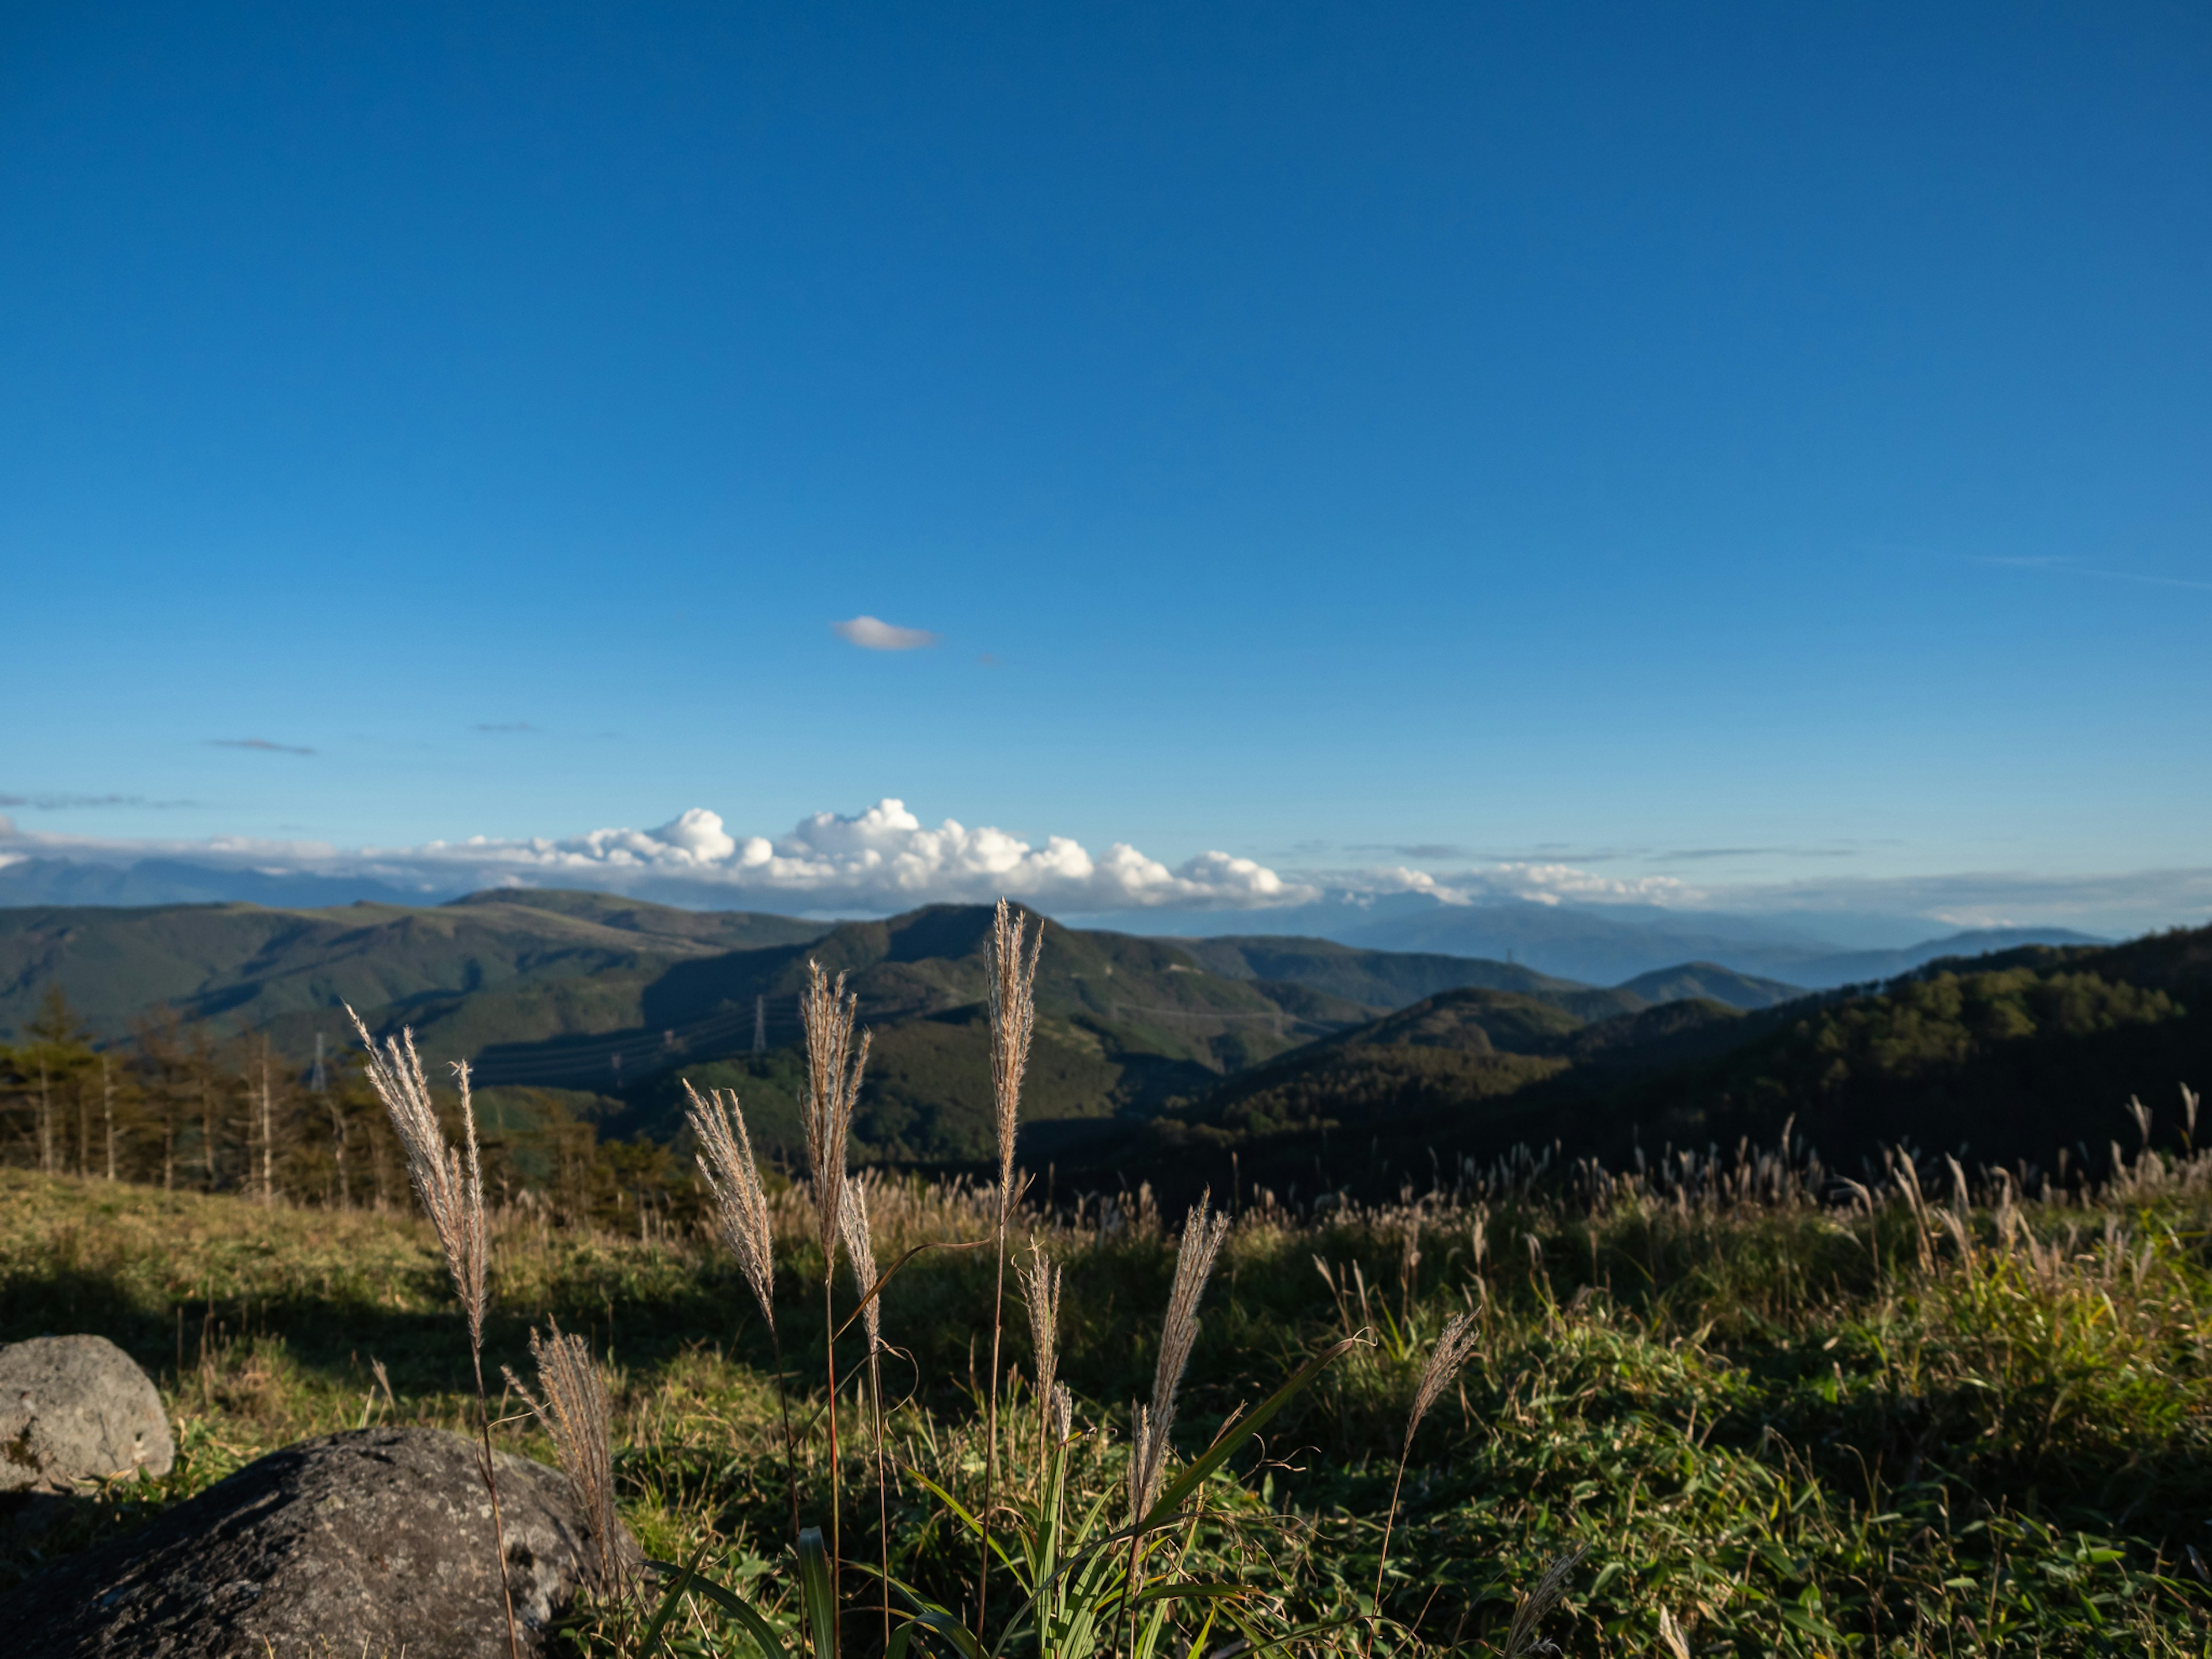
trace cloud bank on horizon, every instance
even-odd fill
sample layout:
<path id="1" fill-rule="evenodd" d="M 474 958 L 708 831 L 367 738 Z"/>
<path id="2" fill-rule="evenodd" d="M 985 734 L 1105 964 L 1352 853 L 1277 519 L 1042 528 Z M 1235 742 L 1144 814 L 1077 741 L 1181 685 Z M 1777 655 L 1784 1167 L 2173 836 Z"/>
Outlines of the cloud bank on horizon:
<path id="1" fill-rule="evenodd" d="M 1218 849 L 1171 866 L 1121 842 L 1095 854 L 1073 838 L 1050 835 L 1040 846 L 996 828 L 924 823 L 899 799 L 887 797 L 859 814 L 813 813 L 780 837 L 734 834 L 719 812 L 695 806 L 654 829 L 606 828 L 566 838 L 476 836 L 394 848 L 228 836 L 200 841 L 131 840 L 27 832 L 0 814 L 0 868 L 38 858 L 113 864 L 160 857 L 262 872 L 365 877 L 428 896 L 503 885 L 596 888 L 712 907 L 798 909 L 826 914 L 884 914 L 933 902 L 985 902 L 1012 896 L 1050 913 L 1069 915 L 1264 910 L 1413 894 L 1455 906 L 1513 902 L 1797 913 L 1853 911 L 1923 917 L 1961 927 L 2062 922 L 2129 932 L 2201 919 L 2212 907 L 2212 869 L 2191 868 L 2089 875 L 1981 872 L 1695 886 L 1669 875 L 1604 876 L 1567 862 L 1500 861 L 1439 873 L 1399 866 L 1284 872 Z"/>
<path id="2" fill-rule="evenodd" d="M 1316 901 L 1330 891 L 1425 892 L 1450 903 L 1485 897 L 1692 903 L 1699 895 L 1674 878 L 1611 878 L 1560 864 L 1504 864 L 1445 878 L 1402 866 L 1330 873 L 1326 879 L 1285 876 L 1254 860 L 1211 849 L 1172 867 L 1121 842 L 1095 854 L 1071 837 L 1048 836 L 1041 847 L 994 827 L 968 827 L 951 818 L 927 826 L 898 799 L 884 798 L 858 815 L 816 812 L 781 837 L 732 834 L 720 813 L 696 806 L 654 829 L 607 828 L 563 839 L 474 836 L 410 848 L 343 849 L 324 843 L 221 837 L 200 842 L 137 842 L 26 833 L 0 817 L 0 866 L 38 856 L 110 861 L 147 856 L 185 857 L 264 870 L 370 876 L 428 891 L 475 884 L 584 885 L 628 890 L 647 886 L 726 893 L 729 902 L 769 897 L 823 909 L 886 910 L 939 901 L 978 902 L 1006 896 L 1066 912 L 1279 908 Z"/>

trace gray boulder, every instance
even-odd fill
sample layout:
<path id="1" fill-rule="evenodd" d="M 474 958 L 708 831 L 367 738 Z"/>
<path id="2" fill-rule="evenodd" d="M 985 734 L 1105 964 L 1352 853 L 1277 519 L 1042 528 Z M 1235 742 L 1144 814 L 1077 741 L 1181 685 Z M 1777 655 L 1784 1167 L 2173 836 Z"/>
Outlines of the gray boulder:
<path id="1" fill-rule="evenodd" d="M 148 1376 L 126 1353 L 103 1337 L 80 1334 L 43 1337 L 0 1346 L 0 1492 L 68 1493 L 105 1478 L 169 1472 L 175 1448 L 158 1393 Z"/>
<path id="2" fill-rule="evenodd" d="M 64 1561 L 0 1599 L 0 1631 L 19 1659 L 325 1659 L 406 1655 L 408 1659 L 505 1659 L 503 1605 L 491 1565 L 491 1515 L 471 1441 L 443 1431 L 384 1427 L 314 1438 L 263 1457 L 134 1533 Z M 501 1453 L 497 1462 L 507 1574 L 525 1652 L 545 1654 L 551 1625 L 597 1560 L 596 1547 L 564 1475 L 532 1461 Z M 637 1547 L 625 1532 L 618 1545 L 634 1564 Z"/>

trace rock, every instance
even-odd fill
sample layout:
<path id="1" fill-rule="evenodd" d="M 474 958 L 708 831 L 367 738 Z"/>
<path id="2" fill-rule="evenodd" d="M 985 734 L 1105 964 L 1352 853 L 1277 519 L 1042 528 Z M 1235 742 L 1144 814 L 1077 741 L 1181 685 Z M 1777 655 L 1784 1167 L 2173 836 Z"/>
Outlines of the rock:
<path id="1" fill-rule="evenodd" d="M 103 1478 L 138 1474 L 166 1474 L 173 1462 L 174 1445 L 157 1390 L 147 1375 L 126 1353 L 103 1337 L 79 1334 L 37 1338 L 0 1347 L 0 1492 L 68 1493 Z"/>
<path id="2" fill-rule="evenodd" d="M 443 1431 L 384 1427 L 312 1439 L 261 1458 L 137 1532 L 69 1559 L 0 1599 L 0 1626 L 18 1659 L 70 1656 L 75 1659 L 295 1659 L 406 1654 L 408 1659 L 505 1659 L 504 1611 L 491 1565 L 491 1514 L 471 1441 Z M 496 1459 L 507 1573 L 524 1652 L 545 1654 L 550 1628 L 597 1554 L 583 1516 L 561 1472 L 503 1453 Z M 620 1546 L 634 1563 L 637 1547 L 624 1531 Z"/>

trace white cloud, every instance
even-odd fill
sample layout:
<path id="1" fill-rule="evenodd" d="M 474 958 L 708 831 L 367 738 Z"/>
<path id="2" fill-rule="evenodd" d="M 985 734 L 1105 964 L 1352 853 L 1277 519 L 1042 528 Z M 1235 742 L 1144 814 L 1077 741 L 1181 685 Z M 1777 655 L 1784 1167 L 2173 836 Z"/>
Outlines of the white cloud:
<path id="1" fill-rule="evenodd" d="M 1173 869 L 1120 842 L 1095 857 L 1073 838 L 1050 836 L 1040 848 L 994 827 L 969 828 L 952 819 L 928 827 L 896 799 L 885 799 L 856 816 L 817 812 L 778 840 L 730 835 L 718 813 L 695 807 L 654 830 L 606 830 L 566 840 L 497 841 L 482 837 L 412 849 L 418 865 L 471 866 L 501 874 L 556 879 L 596 872 L 665 874 L 752 893 L 805 898 L 819 908 L 898 908 L 931 901 L 986 901 L 1004 895 L 1064 909 L 1235 907 L 1298 902 L 1315 895 L 1252 860 L 1209 851 Z"/>
<path id="2" fill-rule="evenodd" d="M 779 838 L 732 834 L 720 813 L 695 806 L 655 829 L 608 828 L 562 839 L 475 837 L 402 848 L 337 849 L 325 844 L 225 837 L 201 842 L 128 842 L 19 832 L 0 817 L 0 858 L 43 856 L 115 862 L 146 856 L 179 857 L 232 867 L 372 877 L 426 892 L 502 884 L 567 885 L 672 892 L 685 899 L 741 908 L 750 901 L 827 911 L 890 911 L 932 902 L 985 902 L 1006 895 L 1056 911 L 1243 908 L 1304 902 L 1319 895 L 1255 861 L 1219 852 L 1205 852 L 1174 868 L 1119 842 L 1095 855 L 1073 838 L 1049 836 L 1040 847 L 994 827 L 969 828 L 953 819 L 927 826 L 897 799 L 885 799 L 855 816 L 817 812 Z"/>
<path id="3" fill-rule="evenodd" d="M 929 647 L 938 643 L 939 635 L 927 630 L 897 626 L 865 614 L 848 620 L 831 623 L 833 630 L 854 645 L 873 651 L 904 651 Z"/>

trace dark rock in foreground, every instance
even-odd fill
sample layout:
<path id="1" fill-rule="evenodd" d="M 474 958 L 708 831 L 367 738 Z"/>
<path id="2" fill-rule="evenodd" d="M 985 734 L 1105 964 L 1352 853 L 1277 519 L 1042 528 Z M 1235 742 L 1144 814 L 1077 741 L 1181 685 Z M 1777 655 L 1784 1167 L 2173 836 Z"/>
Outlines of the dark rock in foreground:
<path id="1" fill-rule="evenodd" d="M 70 1493 L 100 1480 L 167 1473 L 173 1464 L 174 1445 L 158 1393 L 145 1372 L 120 1348 L 100 1335 L 46 1336 L 0 1346 L 0 1492 Z"/>
<path id="2" fill-rule="evenodd" d="M 385 1427 L 313 1439 L 261 1458 L 144 1528 L 64 1562 L 0 1600 L 0 1645 L 19 1659 L 67 1655 L 137 1659 L 291 1659 L 407 1654 L 409 1659 L 502 1659 L 507 1649 L 501 1597 L 491 1566 L 491 1513 L 470 1442 L 442 1431 Z M 507 1571 L 525 1651 L 544 1653 L 549 1627 L 596 1558 L 596 1547 L 564 1476 L 543 1465 L 502 1453 L 497 1462 Z"/>

